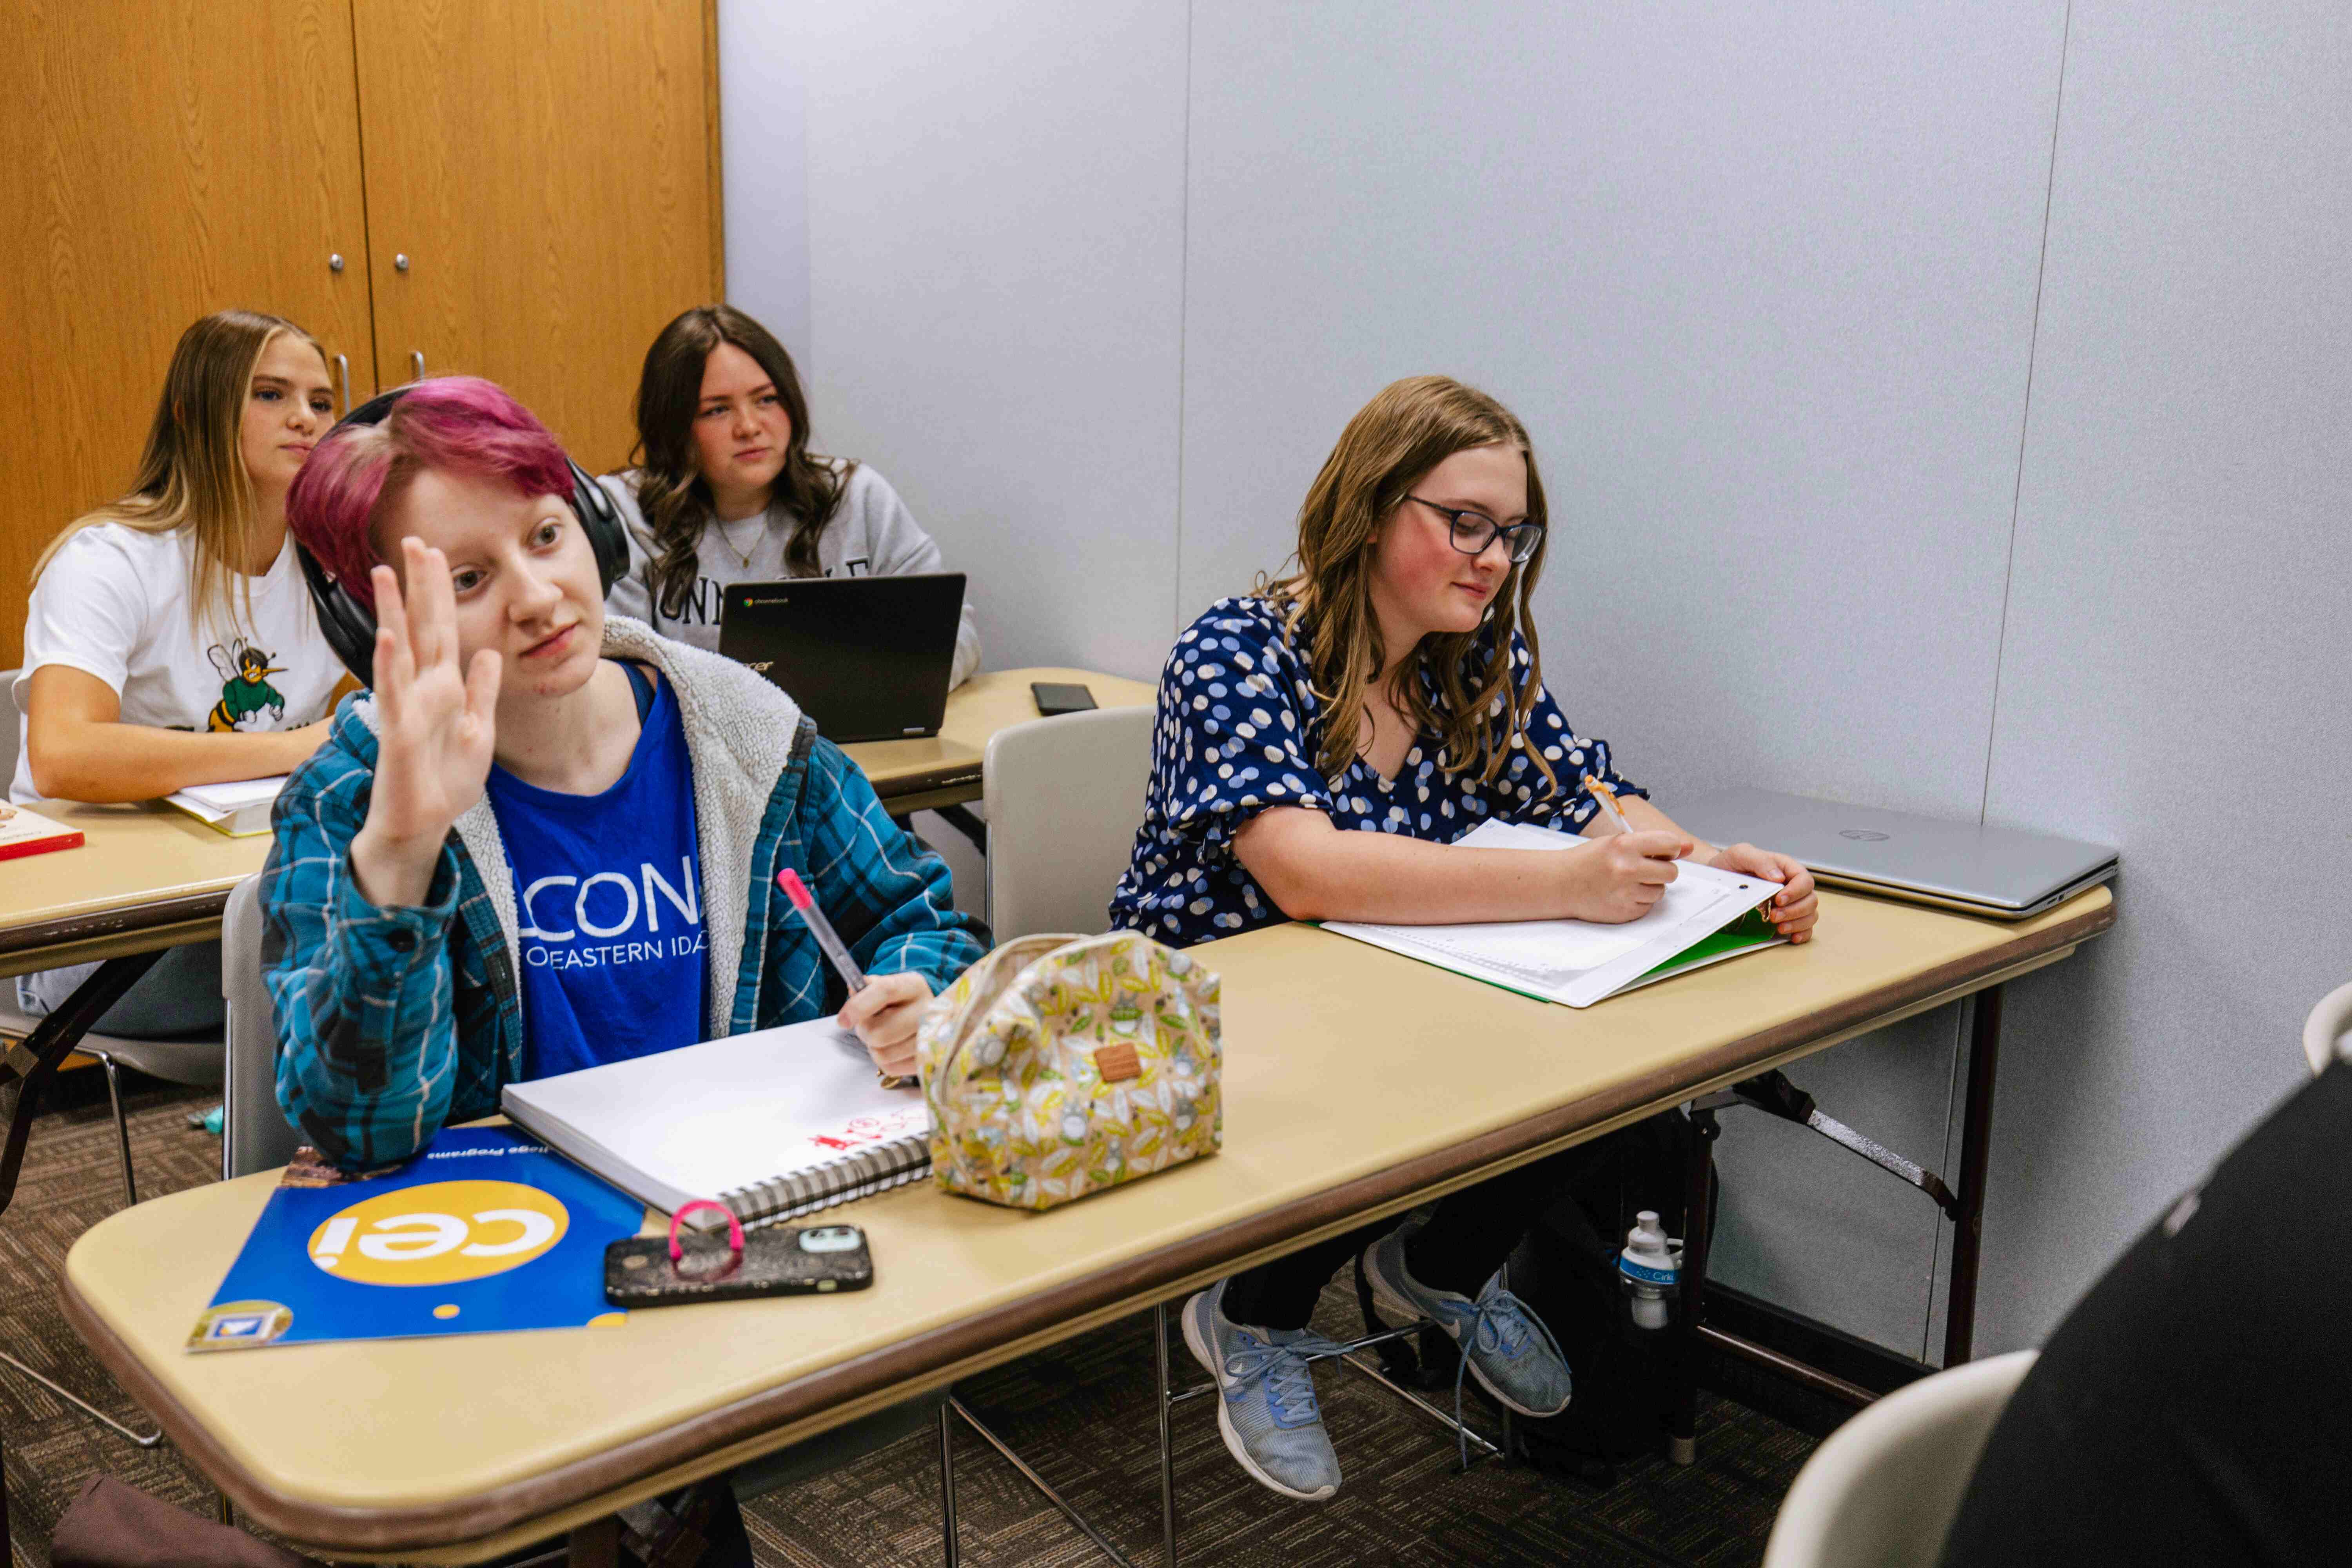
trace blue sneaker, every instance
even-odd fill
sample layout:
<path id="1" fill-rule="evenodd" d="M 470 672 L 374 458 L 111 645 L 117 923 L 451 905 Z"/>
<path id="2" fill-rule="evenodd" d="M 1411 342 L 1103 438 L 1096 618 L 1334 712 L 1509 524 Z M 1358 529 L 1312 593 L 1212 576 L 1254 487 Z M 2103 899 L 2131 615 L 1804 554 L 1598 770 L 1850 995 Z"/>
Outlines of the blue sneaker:
<path id="1" fill-rule="evenodd" d="M 1534 1418 L 1557 1415 L 1570 1405 L 1572 1388 L 1571 1372 L 1549 1331 L 1524 1302 L 1503 1287 L 1500 1272 L 1487 1281 L 1475 1303 L 1457 1293 L 1430 1289 L 1413 1280 L 1405 1268 L 1403 1237 L 1394 1231 L 1368 1247 L 1362 1261 L 1378 1304 L 1393 1314 L 1428 1319 L 1445 1331 L 1462 1350 L 1462 1363 L 1500 1404 L 1517 1414 Z M 1460 1374 L 1457 1371 L 1457 1422 L 1459 1415 Z"/>
<path id="2" fill-rule="evenodd" d="M 1336 1352 L 1340 1347 L 1307 1331 L 1263 1330 L 1234 1324 L 1220 1310 L 1226 1281 L 1189 1298 L 1181 1311 L 1182 1336 L 1194 1359 L 1215 1378 L 1219 1390 L 1218 1418 L 1225 1446 L 1247 1473 L 1281 1495 L 1303 1500 L 1322 1500 L 1335 1495 L 1341 1479 L 1337 1458 L 1322 1422 L 1309 1368 L 1310 1357 Z"/>

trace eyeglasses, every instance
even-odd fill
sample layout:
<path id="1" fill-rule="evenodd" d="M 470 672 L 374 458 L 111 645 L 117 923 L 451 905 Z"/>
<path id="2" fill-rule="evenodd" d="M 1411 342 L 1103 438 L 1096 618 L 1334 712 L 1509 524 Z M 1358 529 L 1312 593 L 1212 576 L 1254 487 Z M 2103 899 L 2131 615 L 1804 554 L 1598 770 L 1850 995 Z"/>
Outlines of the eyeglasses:
<path id="1" fill-rule="evenodd" d="M 1525 563 L 1541 544 L 1546 531 L 1544 525 L 1531 521 L 1505 527 L 1479 511 L 1465 509 L 1448 509 L 1410 494 L 1406 499 L 1423 505 L 1448 519 L 1451 543 L 1460 552 L 1475 557 L 1482 554 L 1498 536 L 1504 540 L 1512 563 Z"/>

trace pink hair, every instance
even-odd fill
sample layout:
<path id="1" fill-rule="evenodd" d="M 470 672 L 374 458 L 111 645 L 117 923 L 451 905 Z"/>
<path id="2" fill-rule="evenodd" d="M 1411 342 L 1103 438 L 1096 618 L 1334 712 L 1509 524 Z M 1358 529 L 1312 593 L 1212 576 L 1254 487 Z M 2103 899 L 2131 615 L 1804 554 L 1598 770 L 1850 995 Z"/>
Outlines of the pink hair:
<path id="1" fill-rule="evenodd" d="M 379 425 L 342 425 L 320 442 L 305 462 L 286 498 L 287 522 L 298 541 L 361 603 L 374 608 L 370 569 L 384 557 L 375 530 L 417 473 L 428 469 L 508 479 L 523 496 L 570 495 L 574 482 L 564 453 L 550 431 L 504 389 L 478 377 L 448 376 L 414 383 Z"/>

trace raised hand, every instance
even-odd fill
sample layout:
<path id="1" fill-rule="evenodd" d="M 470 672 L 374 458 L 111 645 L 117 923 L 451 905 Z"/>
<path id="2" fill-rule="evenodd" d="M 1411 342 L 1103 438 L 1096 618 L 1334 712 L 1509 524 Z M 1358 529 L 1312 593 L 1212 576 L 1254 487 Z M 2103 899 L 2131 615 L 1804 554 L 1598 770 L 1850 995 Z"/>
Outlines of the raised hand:
<path id="1" fill-rule="evenodd" d="M 1571 911 L 1579 919 L 1603 923 L 1621 923 L 1640 918 L 1655 906 L 1677 874 L 1674 860 L 1693 851 L 1694 842 L 1677 832 L 1645 830 L 1600 838 L 1559 857 L 1570 883 Z"/>
<path id="2" fill-rule="evenodd" d="M 408 595 L 389 566 L 378 565 L 373 572 L 379 626 L 373 661 L 379 749 L 368 819 L 352 845 L 352 864 L 362 891 L 377 905 L 417 905 L 428 896 L 432 871 L 451 826 L 481 798 L 492 758 L 501 660 L 495 649 L 481 649 L 461 671 L 454 596 L 446 555 L 410 536 L 401 542 Z"/>

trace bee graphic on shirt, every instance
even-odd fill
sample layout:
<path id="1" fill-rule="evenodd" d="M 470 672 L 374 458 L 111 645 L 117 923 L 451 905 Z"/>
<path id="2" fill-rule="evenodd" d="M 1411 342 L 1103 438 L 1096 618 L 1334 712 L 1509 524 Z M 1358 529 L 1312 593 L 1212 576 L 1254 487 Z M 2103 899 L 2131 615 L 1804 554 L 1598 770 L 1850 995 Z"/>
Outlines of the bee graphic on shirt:
<path id="1" fill-rule="evenodd" d="M 270 655 L 236 637 L 227 647 L 215 643 L 206 649 L 211 663 L 223 680 L 222 696 L 208 716 L 208 730 L 220 733 L 239 731 L 242 721 L 268 710 L 272 722 L 282 721 L 286 700 L 265 678 L 283 670 L 270 664 Z"/>

